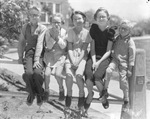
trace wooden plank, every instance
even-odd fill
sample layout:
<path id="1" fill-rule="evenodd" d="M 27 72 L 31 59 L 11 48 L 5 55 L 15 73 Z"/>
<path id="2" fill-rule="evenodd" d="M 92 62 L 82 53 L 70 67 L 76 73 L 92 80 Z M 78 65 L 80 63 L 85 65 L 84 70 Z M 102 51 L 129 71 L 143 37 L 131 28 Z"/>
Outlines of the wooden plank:
<path id="1" fill-rule="evenodd" d="M 28 95 L 28 93 L 16 92 L 4 91 L 0 91 L 0 95 L 2 96 L 15 97 L 21 97 L 26 98 Z M 122 100 L 108 99 L 109 103 L 112 104 L 123 104 L 123 100 Z M 49 95 L 49 100 L 58 100 L 58 97 L 60 96 L 56 95 Z M 97 99 L 99 98 L 93 98 L 92 104 L 93 103 L 100 103 L 102 102 Z M 73 96 L 72 99 L 72 101 L 78 101 L 78 97 Z"/>

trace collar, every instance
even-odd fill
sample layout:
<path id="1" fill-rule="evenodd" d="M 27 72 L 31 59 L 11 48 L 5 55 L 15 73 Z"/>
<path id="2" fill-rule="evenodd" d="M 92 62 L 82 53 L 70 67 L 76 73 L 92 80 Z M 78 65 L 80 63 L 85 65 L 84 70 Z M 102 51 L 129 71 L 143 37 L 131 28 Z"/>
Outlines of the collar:
<path id="1" fill-rule="evenodd" d="M 128 42 L 130 38 L 130 34 L 127 35 L 123 37 L 120 35 L 119 34 L 119 39 L 124 40 Z"/>
<path id="2" fill-rule="evenodd" d="M 29 24 L 30 26 L 34 26 L 33 25 L 30 21 Z M 38 28 L 39 24 L 38 22 L 36 26 L 37 26 Z"/>

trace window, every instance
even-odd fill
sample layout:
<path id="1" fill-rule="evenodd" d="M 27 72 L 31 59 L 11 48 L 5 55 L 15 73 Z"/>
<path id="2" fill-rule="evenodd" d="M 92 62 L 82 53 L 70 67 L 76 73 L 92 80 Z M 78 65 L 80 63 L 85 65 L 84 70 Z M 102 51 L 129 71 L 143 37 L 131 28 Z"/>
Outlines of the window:
<path id="1" fill-rule="evenodd" d="M 52 15 L 53 11 L 53 3 L 48 3 L 48 8 L 51 10 L 49 11 Z"/>
<path id="2" fill-rule="evenodd" d="M 45 22 L 46 20 L 46 15 L 43 11 L 43 13 L 41 13 L 41 22 Z"/>
<path id="3" fill-rule="evenodd" d="M 60 13 L 60 4 L 56 4 L 56 13 Z"/>

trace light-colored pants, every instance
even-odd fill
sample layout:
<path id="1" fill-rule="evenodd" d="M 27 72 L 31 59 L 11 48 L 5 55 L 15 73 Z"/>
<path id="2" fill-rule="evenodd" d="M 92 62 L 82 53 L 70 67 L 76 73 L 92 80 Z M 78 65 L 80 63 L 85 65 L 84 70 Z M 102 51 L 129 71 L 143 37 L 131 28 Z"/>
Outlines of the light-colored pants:
<path id="1" fill-rule="evenodd" d="M 66 70 L 66 80 L 67 94 L 68 96 L 72 96 L 72 89 L 73 83 L 73 79 L 77 79 L 76 80 L 79 90 L 79 97 L 83 97 L 84 95 L 84 84 L 83 75 L 85 68 L 86 60 L 84 59 L 82 59 L 77 68 L 78 69 L 73 69 L 69 59 L 67 59 L 66 62 L 65 66 Z"/>
<path id="2" fill-rule="evenodd" d="M 119 64 L 114 60 L 113 59 L 106 70 L 106 77 L 105 78 L 106 82 L 109 82 L 112 75 L 113 71 L 118 71 L 119 75 L 120 83 L 120 88 L 123 92 L 124 94 L 124 98 L 128 98 L 129 88 L 129 86 L 127 76 L 127 68 L 122 66 L 123 65 Z"/>

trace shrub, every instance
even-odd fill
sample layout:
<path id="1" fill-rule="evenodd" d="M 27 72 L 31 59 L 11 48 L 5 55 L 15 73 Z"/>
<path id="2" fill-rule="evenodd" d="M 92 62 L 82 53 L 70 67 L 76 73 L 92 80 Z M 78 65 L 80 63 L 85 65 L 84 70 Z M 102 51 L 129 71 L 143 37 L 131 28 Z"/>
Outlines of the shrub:
<path id="1" fill-rule="evenodd" d="M 24 1 L 25 0 L 5 0 L 0 2 L 0 54 L 2 54 L 6 51 L 8 50 L 8 43 L 10 43 L 14 40 L 18 40 L 18 39 L 20 32 L 20 31 L 22 27 L 24 16 L 27 16 L 28 9 L 30 5 L 29 3 Z"/>

